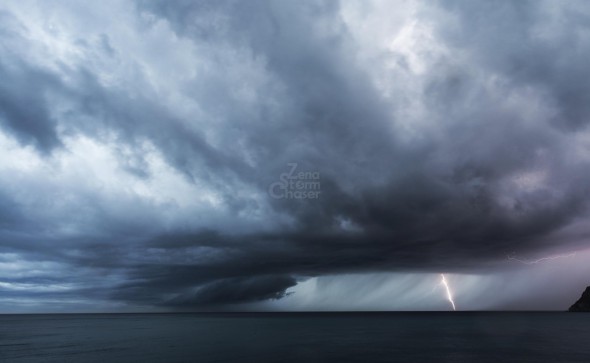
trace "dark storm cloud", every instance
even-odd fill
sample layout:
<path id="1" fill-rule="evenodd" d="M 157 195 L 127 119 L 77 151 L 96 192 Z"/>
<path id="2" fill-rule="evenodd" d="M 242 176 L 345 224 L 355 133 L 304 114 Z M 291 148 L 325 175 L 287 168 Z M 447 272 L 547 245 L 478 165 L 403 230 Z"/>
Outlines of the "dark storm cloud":
<path id="1" fill-rule="evenodd" d="M 287 276 L 264 276 L 258 277 L 236 278 L 211 282 L 200 287 L 193 294 L 177 296 L 163 304 L 167 306 L 183 307 L 206 306 L 225 304 L 247 303 L 265 300 L 279 299 L 285 296 L 285 290 L 297 284 L 293 277 Z"/>
<path id="2" fill-rule="evenodd" d="M 21 220 L 20 212 L 16 203 L 7 196 L 0 192 L 0 230 L 6 230 L 15 228 Z"/>
<path id="3" fill-rule="evenodd" d="M 129 207 L 120 202 L 126 213 L 115 214 L 119 201 L 110 210 L 91 194 L 83 196 L 85 208 L 49 217 L 18 243 L 5 237 L 0 242 L 33 261 L 56 261 L 72 268 L 87 268 L 98 273 L 116 272 L 116 286 L 102 290 L 100 294 L 132 303 L 186 308 L 280 299 L 299 277 L 367 271 L 467 271 L 492 269 L 511 252 L 533 252 L 570 243 L 555 234 L 586 214 L 590 177 L 588 159 L 579 154 L 590 112 L 587 58 L 590 54 L 589 20 L 566 5 L 556 7 L 564 19 L 546 23 L 547 2 L 496 2 L 492 4 L 449 2 L 421 13 L 422 21 L 434 24 L 436 40 L 449 48 L 419 77 L 422 87 L 414 96 L 394 87 L 388 99 L 371 78 L 371 69 L 379 67 L 379 57 L 366 61 L 357 56 L 362 50 L 340 13 L 340 2 L 199 1 L 138 1 L 133 20 L 146 33 L 166 23 L 180 40 L 197 47 L 199 57 L 215 61 L 178 85 L 179 92 L 200 111 L 193 116 L 181 115 L 152 84 L 165 83 L 134 62 L 138 83 L 106 83 L 94 64 L 61 65 L 59 75 L 13 56 L 0 64 L 0 118 L 3 129 L 23 144 L 33 143 L 45 155 L 65 143 L 59 137 L 81 135 L 103 141 L 113 137 L 121 148 L 115 153 L 123 169 L 143 180 L 155 179 L 143 141 L 148 140 L 169 164 L 198 189 L 209 184 L 230 213 L 210 226 L 195 227 L 159 221 L 148 209 L 162 206 L 137 203 Z M 321 198 L 302 200 L 272 199 L 266 192 L 295 161 L 299 171 L 320 172 Z M 117 48 L 116 34 L 100 34 L 94 50 L 89 40 L 84 47 L 121 63 L 127 49 Z M 49 226 L 61 219 L 72 219 L 75 233 L 59 240 Z M 18 26 L 1 27 L 2 49 L 13 49 Z M 255 213 L 263 213 L 262 223 L 237 231 L 234 222 Z M 401 112 L 410 107 L 412 96 L 420 100 L 422 119 Z M 247 88 L 250 72 L 265 76 L 259 88 Z M 0 224 L 12 216 L 0 195 Z M 48 95 L 59 101 L 60 113 L 53 108 Z M 195 224 L 208 215 L 194 216 Z M 259 212 L 268 204 L 271 213 Z M 407 133 L 416 124 L 416 134 Z"/>
<path id="4" fill-rule="evenodd" d="M 278 145 L 297 145 L 296 150 L 284 149 L 278 159 L 299 161 L 304 167 L 322 170 L 323 196 L 318 202 L 276 202 L 275 207 L 295 215 L 303 228 L 325 229 L 329 234 L 337 216 L 348 218 L 370 233 L 384 234 L 400 241 L 416 240 L 453 241 L 475 251 L 480 248 L 477 242 L 470 248 L 468 240 L 517 240 L 547 232 L 560 226 L 579 213 L 584 203 L 584 185 L 588 177 L 574 165 L 561 166 L 567 137 L 541 120 L 531 125 L 514 112 L 498 109 L 494 95 L 480 86 L 483 80 L 457 67 L 442 64 L 427 82 L 425 100 L 436 112 L 432 116 L 440 125 L 437 135 L 422 145 L 404 145 L 388 127 L 394 122 L 360 68 L 351 58 L 355 49 L 347 35 L 347 30 L 334 13 L 334 3 L 290 8 L 290 4 L 270 5 L 266 3 L 212 2 L 178 9 L 168 3 L 148 3 L 147 8 L 171 21 L 179 34 L 192 39 L 246 44 L 268 61 L 269 71 L 285 83 L 293 113 L 283 114 L 282 129 L 259 130 L 245 137 L 255 137 L 259 149 L 275 150 Z M 523 195 L 509 208 L 498 206 L 494 184 L 512 173 L 538 168 L 550 168 L 550 183 L 563 194 L 556 197 L 551 189 Z M 529 15 L 528 24 L 513 24 L 517 28 L 532 28 L 544 19 L 537 17 L 537 4 L 530 3 L 528 7 L 506 4 L 504 9 L 518 21 L 518 11 Z M 551 84 L 556 96 L 551 101 L 574 113 L 584 112 L 564 103 L 560 95 L 570 91 L 560 89 L 558 84 Z M 533 58 L 525 47 L 514 46 L 504 51 L 524 59 Z M 484 36 L 473 39 L 488 52 L 497 52 L 495 44 Z M 308 24 L 323 23 L 337 32 L 318 35 Z M 233 14 L 214 27 L 200 15 L 207 14 L 214 20 L 226 13 Z M 263 165 L 268 171 L 276 162 L 261 157 Z M 476 46 L 458 44 L 485 58 Z M 273 168 L 268 180 L 280 173 L 283 164 Z M 469 6 L 464 6 L 459 13 L 470 19 Z M 342 190 L 347 183 L 356 183 L 353 192 Z M 552 63 L 551 52 L 540 57 L 548 64 Z M 584 60 L 579 54 L 570 58 L 572 63 Z M 371 186 L 371 176 L 385 181 Z M 461 19 L 464 34 L 471 24 Z M 265 170 L 257 170 L 259 179 L 264 179 Z M 292 16 L 292 9 L 296 15 L 287 22 L 280 17 Z M 530 44 L 527 38 L 517 44 Z M 516 78 L 508 73 L 507 80 Z"/>
<path id="5" fill-rule="evenodd" d="M 56 122 L 51 115 L 46 93 L 53 88 L 59 87 L 59 81 L 52 75 L 17 62 L 8 65 L 5 58 L 0 64 L 0 77 L 3 81 L 0 85 L 0 123 L 12 132 L 22 143 L 31 143 L 44 152 L 48 152 L 61 145 L 55 129 Z"/>
<path id="6" fill-rule="evenodd" d="M 548 101 L 555 107 L 557 112 L 553 121 L 560 126 L 569 129 L 583 128 L 590 120 L 590 86 L 585 82 L 579 81 L 590 76 L 585 60 L 590 54 L 587 36 L 590 19 L 583 2 L 575 2 L 563 7 L 551 2 L 517 1 L 502 1 L 485 4 L 475 4 L 468 1 L 449 1 L 444 4 L 458 19 L 456 27 L 443 28 L 442 32 L 452 44 L 467 50 L 475 62 L 503 74 L 513 83 L 512 87 L 532 86 L 548 93 Z"/>

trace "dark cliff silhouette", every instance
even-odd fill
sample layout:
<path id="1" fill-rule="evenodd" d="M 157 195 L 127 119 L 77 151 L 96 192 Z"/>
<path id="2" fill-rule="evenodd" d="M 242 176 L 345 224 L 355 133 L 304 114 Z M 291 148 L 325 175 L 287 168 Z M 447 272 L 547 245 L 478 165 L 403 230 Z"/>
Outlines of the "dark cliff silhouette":
<path id="1" fill-rule="evenodd" d="M 569 308 L 570 313 L 571 312 L 590 312 L 590 286 L 588 286 L 578 301 Z"/>

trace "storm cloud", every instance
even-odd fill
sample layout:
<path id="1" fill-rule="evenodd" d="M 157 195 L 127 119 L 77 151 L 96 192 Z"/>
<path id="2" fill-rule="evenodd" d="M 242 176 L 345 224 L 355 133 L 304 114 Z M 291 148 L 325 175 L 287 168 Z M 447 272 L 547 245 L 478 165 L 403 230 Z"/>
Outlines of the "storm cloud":
<path id="1" fill-rule="evenodd" d="M 205 308 L 283 299 L 295 285 L 316 277 L 384 273 L 422 273 L 493 274 L 518 268 L 506 256 L 531 256 L 586 249 L 590 172 L 590 68 L 590 7 L 583 1 L 499 1 L 491 3 L 399 1 L 106 1 L 83 5 L 68 1 L 4 3 L 0 10 L 0 274 L 3 304 L 51 301 L 131 308 L 177 309 Z M 307 186 L 318 194 L 286 194 Z"/>

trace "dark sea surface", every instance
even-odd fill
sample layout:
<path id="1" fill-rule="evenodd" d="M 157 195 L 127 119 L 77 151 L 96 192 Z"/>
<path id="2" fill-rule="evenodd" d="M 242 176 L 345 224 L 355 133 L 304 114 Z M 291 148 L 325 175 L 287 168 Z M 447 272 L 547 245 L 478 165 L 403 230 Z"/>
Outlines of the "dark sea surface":
<path id="1" fill-rule="evenodd" d="M 0 362 L 257 362 L 449 362 L 590 362 L 590 313 L 338 313 L 219 313 L 213 314 L 83 314 L 61 315 L 0 315 Z"/>

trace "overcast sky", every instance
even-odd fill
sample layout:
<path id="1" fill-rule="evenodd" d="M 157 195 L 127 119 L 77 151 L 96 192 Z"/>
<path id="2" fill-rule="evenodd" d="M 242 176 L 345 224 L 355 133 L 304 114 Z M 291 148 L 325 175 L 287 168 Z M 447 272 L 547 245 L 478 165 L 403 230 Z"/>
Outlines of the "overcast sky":
<path id="1" fill-rule="evenodd" d="M 567 309 L 590 283 L 590 16 L 590 2 L 574 1 L 306 1 L 50 1 L 4 1 L 0 6 L 0 312 L 83 311 L 273 310 L 450 310 L 440 273 L 445 273 L 458 309 Z"/>

